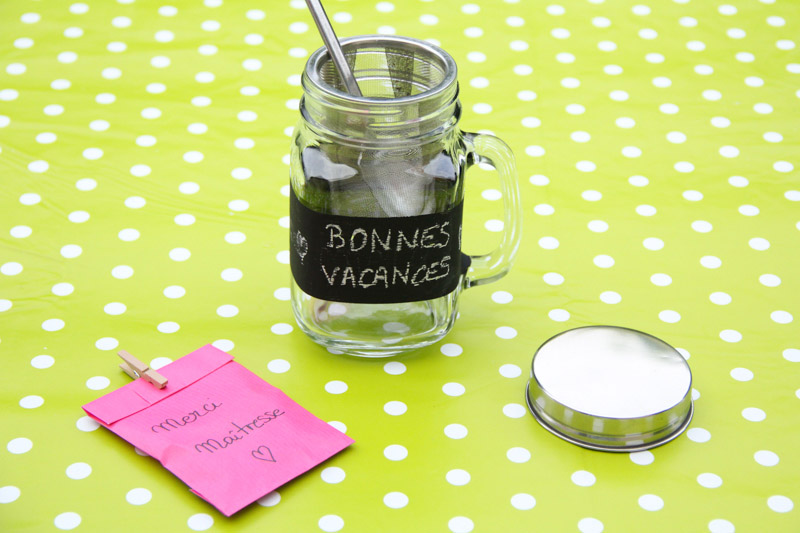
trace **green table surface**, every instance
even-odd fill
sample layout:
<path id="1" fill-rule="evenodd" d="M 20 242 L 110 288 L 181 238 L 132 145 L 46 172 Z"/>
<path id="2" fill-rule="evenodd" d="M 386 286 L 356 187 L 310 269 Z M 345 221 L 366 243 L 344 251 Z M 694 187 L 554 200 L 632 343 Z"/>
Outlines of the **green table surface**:
<path id="1" fill-rule="evenodd" d="M 302 1 L 207 0 L 203 1 L 99 0 L 80 2 L 13 0 L 0 6 L 0 531 L 320 531 L 787 532 L 800 531 L 800 58 L 800 4 L 792 0 L 571 0 L 500 2 L 327 0 L 327 9 L 339 34 L 392 33 L 433 40 L 458 61 L 464 130 L 488 129 L 509 142 L 517 155 L 524 214 L 524 236 L 515 267 L 503 281 L 463 293 L 456 327 L 441 343 L 392 360 L 360 360 L 337 356 L 311 343 L 295 325 L 288 301 L 288 137 L 298 117 L 299 77 L 306 57 L 321 43 Z M 229 519 L 221 515 L 153 460 L 86 418 L 79 406 L 129 382 L 117 366 L 116 349 L 125 349 L 158 366 L 211 342 L 357 441 L 352 447 Z M 560 330 L 591 324 L 619 324 L 657 335 L 681 350 L 694 372 L 695 416 L 687 433 L 663 447 L 636 454 L 595 453 L 566 443 L 541 428 L 524 408 L 524 390 L 534 349 Z M 488 252 L 500 239 L 502 207 L 494 174 L 475 168 L 468 174 L 464 247 L 470 253 Z"/>

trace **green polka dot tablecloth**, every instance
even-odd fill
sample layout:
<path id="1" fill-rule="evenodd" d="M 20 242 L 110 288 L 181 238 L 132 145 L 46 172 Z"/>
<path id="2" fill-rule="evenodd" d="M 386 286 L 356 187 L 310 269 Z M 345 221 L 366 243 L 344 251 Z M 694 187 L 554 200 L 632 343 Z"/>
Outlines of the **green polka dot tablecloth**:
<path id="1" fill-rule="evenodd" d="M 288 150 L 302 92 L 298 82 L 306 58 L 321 42 L 301 0 L 89 0 L 85 2 L 16 0 L 0 4 L 0 414 L 0 528 L 4 531 L 140 531 L 157 527 L 163 531 L 547 532 L 800 532 L 800 51 L 800 4 L 792 0 L 638 0 L 326 1 L 339 36 L 374 33 L 407 35 L 440 43 L 458 62 L 464 130 L 490 130 L 507 141 L 517 154 L 525 219 L 524 237 L 515 268 L 501 282 L 465 292 L 454 331 L 436 345 L 392 360 L 356 360 L 329 353 L 310 342 L 294 324 L 288 300 Z M 124 348 L 158 367 L 210 342 L 356 440 L 355 445 L 228 520 L 153 460 L 85 417 L 79 406 L 130 381 L 117 367 L 116 349 Z M 527 412 L 523 393 L 535 347 L 560 330 L 591 324 L 623 325 L 657 335 L 678 348 L 693 368 L 695 415 L 688 432 L 664 447 L 633 454 L 600 454 L 571 445 L 543 430 Z M 494 174 L 475 167 L 467 178 L 464 249 L 484 253 L 499 243 L 502 204 Z"/>

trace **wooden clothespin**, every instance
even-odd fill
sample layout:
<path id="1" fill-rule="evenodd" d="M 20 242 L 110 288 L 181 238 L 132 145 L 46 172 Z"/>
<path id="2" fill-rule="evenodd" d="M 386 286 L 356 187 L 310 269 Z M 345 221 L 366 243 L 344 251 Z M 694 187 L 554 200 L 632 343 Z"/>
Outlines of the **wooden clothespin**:
<path id="1" fill-rule="evenodd" d="M 167 384 L 168 380 L 162 375 L 150 368 L 144 363 L 126 351 L 123 350 L 118 352 L 118 356 L 124 360 L 119 366 L 126 374 L 135 379 L 140 377 L 154 385 L 159 389 L 163 389 Z"/>

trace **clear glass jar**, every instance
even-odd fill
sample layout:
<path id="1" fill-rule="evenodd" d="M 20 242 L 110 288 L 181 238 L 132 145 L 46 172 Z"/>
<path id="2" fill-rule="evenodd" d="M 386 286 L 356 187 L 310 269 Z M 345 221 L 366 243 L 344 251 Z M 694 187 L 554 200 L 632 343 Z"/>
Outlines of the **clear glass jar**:
<path id="1" fill-rule="evenodd" d="M 308 60 L 302 79 L 304 94 L 300 104 L 301 118 L 293 134 L 290 177 L 293 196 L 308 210 L 327 216 L 384 219 L 400 222 L 415 217 L 452 213 L 463 201 L 465 172 L 473 163 L 487 163 L 498 169 L 505 206 L 505 229 L 501 245 L 490 254 L 475 256 L 464 262 L 460 257 L 448 257 L 448 268 L 460 271 L 457 284 L 449 293 L 425 300 L 366 303 L 343 296 L 332 301 L 306 293 L 292 276 L 292 308 L 299 326 L 314 341 L 334 351 L 370 357 L 389 356 L 428 345 L 442 338 L 454 326 L 460 290 L 499 279 L 508 271 L 520 240 L 521 218 L 513 154 L 505 144 L 494 136 L 463 133 L 457 128 L 460 110 L 455 60 L 440 48 L 419 40 L 395 36 L 360 36 L 342 40 L 343 49 L 364 96 L 358 97 L 347 94 L 324 47 L 316 51 Z M 306 243 L 293 242 L 292 270 L 305 263 Z M 297 212 L 292 213 L 292 238 L 303 239 L 294 225 Z M 315 267 L 319 259 L 312 253 L 308 260 Z M 335 241 L 332 232 L 329 245 Z"/>

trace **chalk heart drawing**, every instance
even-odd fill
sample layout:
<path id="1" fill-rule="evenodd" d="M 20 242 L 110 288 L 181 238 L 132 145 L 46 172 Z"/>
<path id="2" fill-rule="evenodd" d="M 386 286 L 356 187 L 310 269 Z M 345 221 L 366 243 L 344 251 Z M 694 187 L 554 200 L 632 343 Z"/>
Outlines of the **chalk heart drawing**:
<path id="1" fill-rule="evenodd" d="M 296 250 L 297 253 L 300 258 L 302 263 L 304 258 L 308 251 L 308 242 L 306 238 L 302 235 L 300 231 L 297 231 L 295 238 Z"/>
<path id="2" fill-rule="evenodd" d="M 277 462 L 273 454 L 270 449 L 266 446 L 261 445 L 256 449 L 251 452 L 252 456 L 256 459 L 271 462 Z"/>

